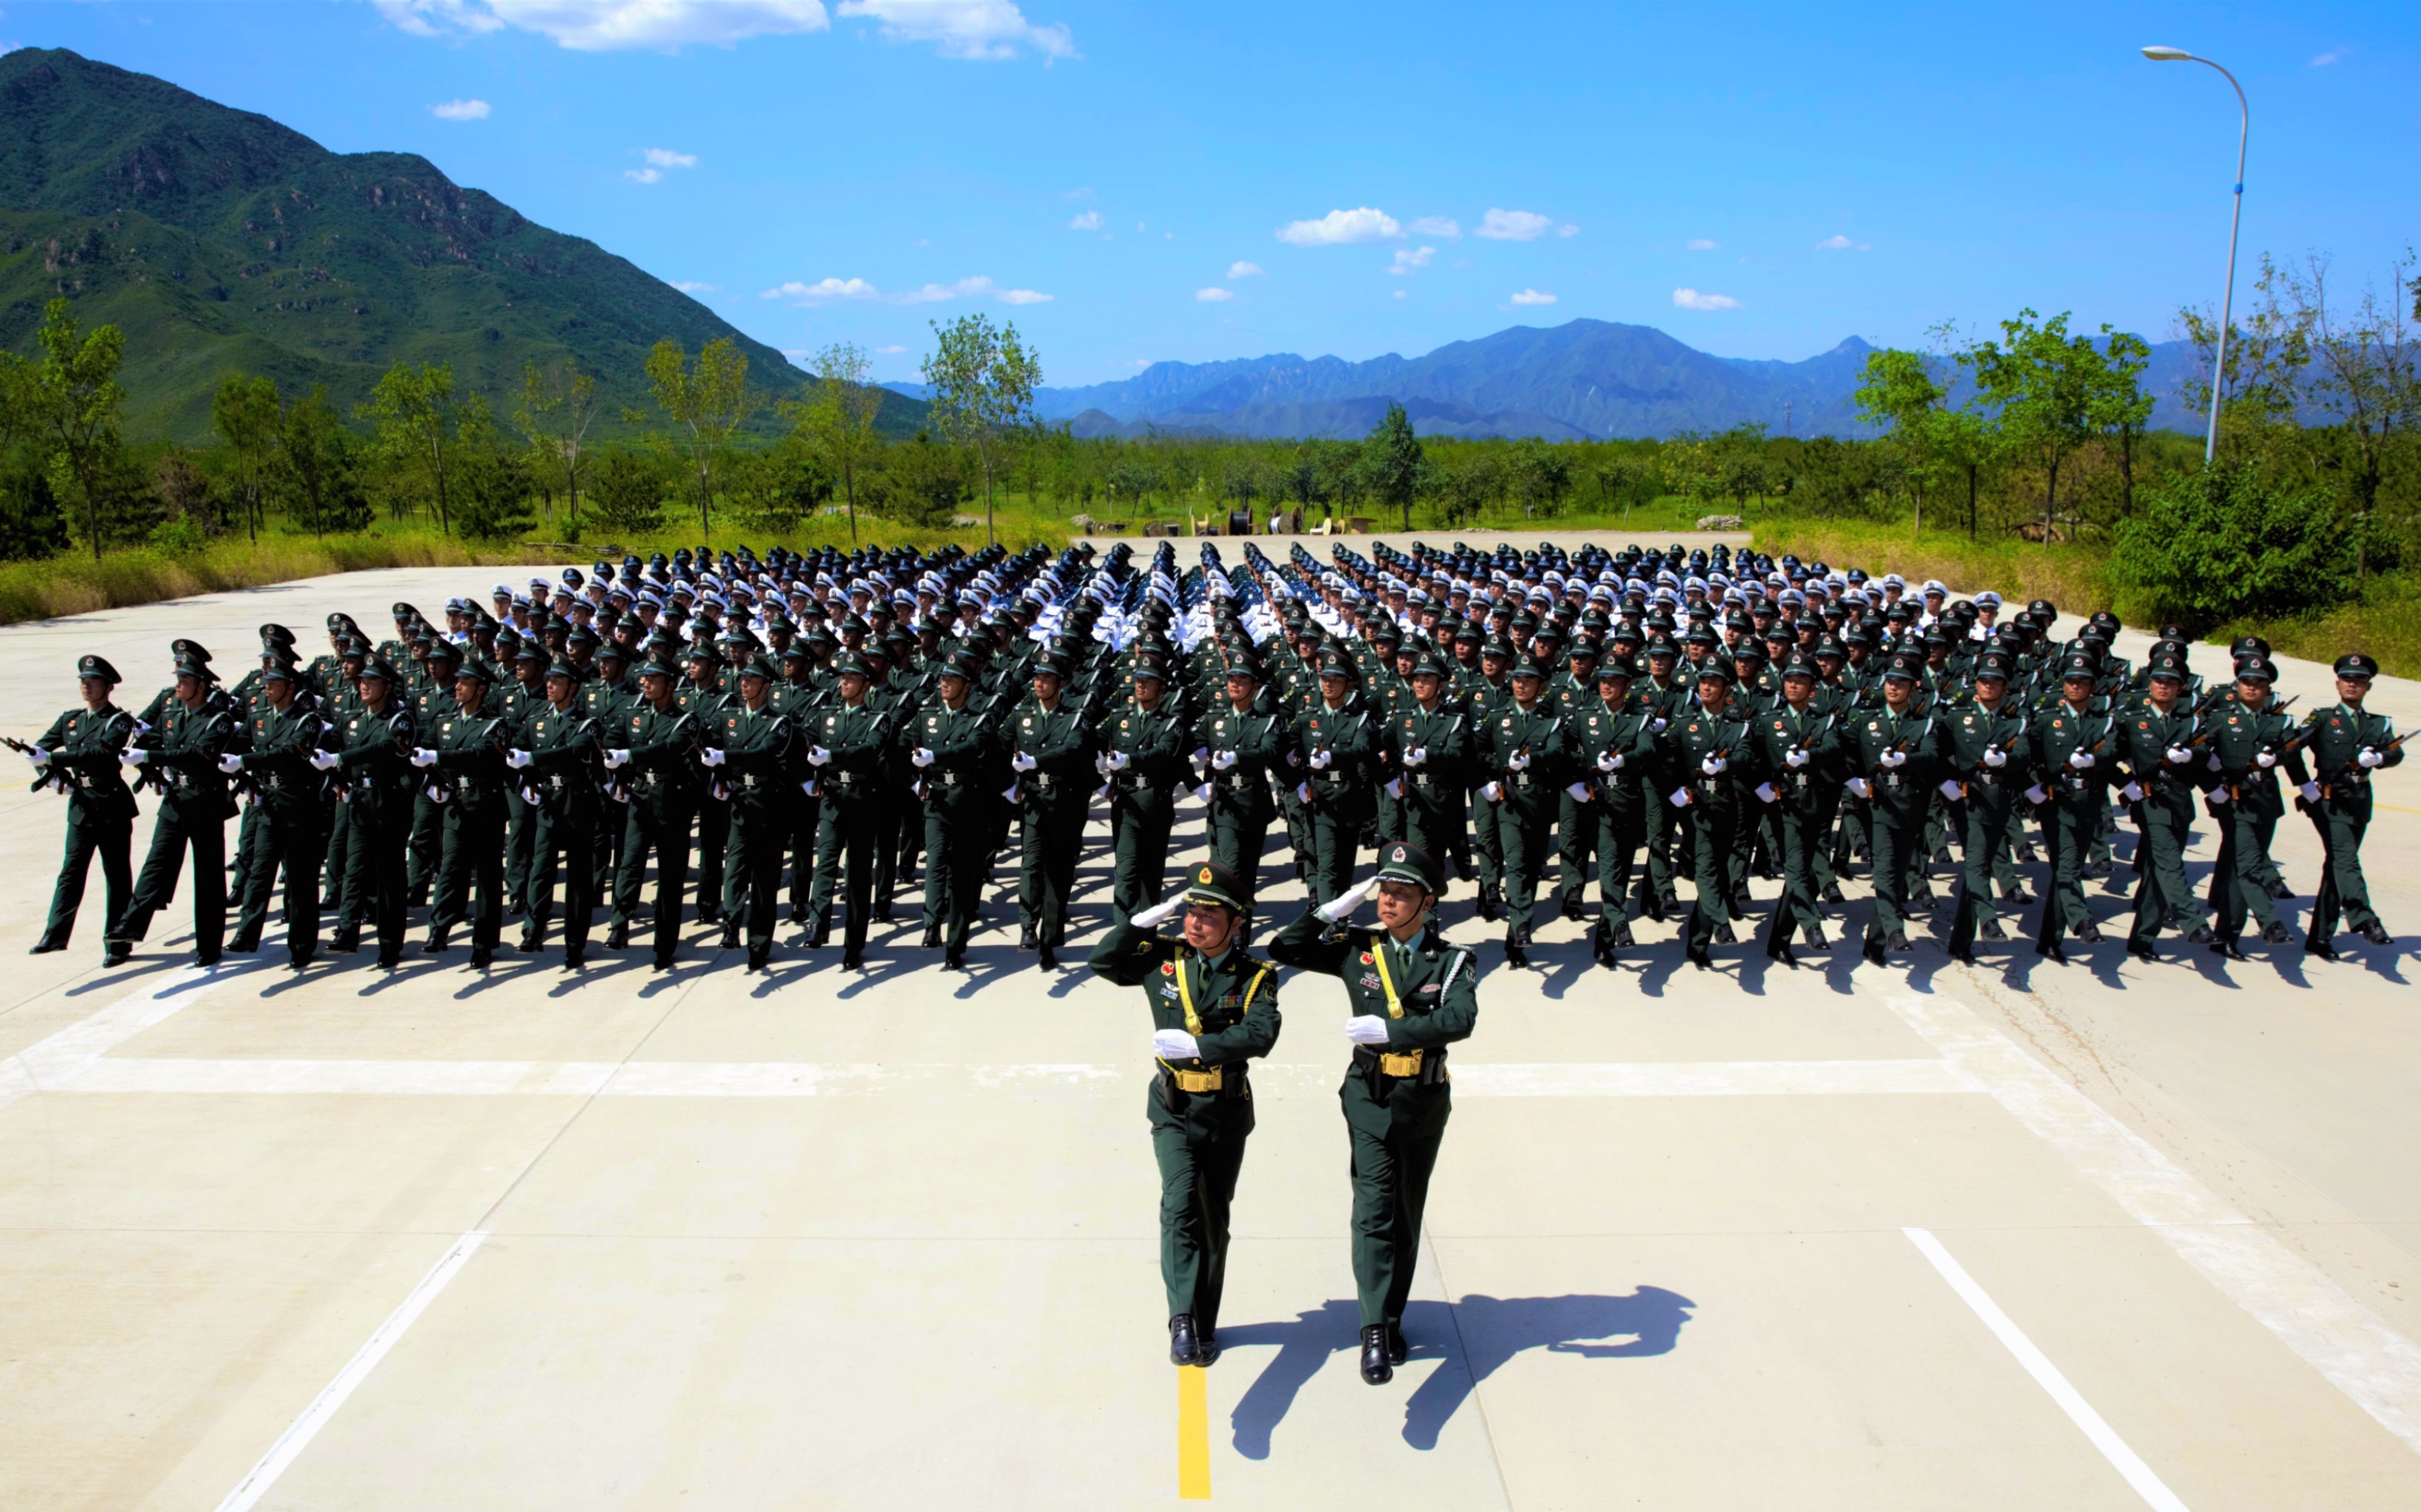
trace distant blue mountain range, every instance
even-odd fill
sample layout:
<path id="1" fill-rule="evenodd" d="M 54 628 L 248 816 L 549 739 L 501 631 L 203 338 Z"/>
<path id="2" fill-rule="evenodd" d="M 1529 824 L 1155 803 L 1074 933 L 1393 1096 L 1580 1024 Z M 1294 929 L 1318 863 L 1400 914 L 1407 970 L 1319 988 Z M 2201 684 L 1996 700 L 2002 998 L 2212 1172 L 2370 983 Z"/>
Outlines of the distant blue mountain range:
<path id="1" fill-rule="evenodd" d="M 1656 328 L 1583 319 L 1551 328 L 1515 327 L 1413 358 L 1391 354 L 1358 363 L 1288 353 L 1208 364 L 1157 363 L 1130 380 L 1037 392 L 1036 412 L 1046 421 L 1067 421 L 1081 437 L 1210 432 L 1255 438 L 1362 437 L 1398 401 L 1422 434 L 1465 437 L 1538 437 L 1559 440 L 1657 437 L 1761 422 L 1772 434 L 1857 436 L 1872 433 L 1859 421 L 1851 396 L 1871 346 L 1853 335 L 1818 356 L 1796 362 L 1723 358 L 1698 351 Z M 2194 364 L 2191 347 L 2175 341 L 2154 346 L 2145 382 L 2159 398 L 2153 425 L 2192 430 L 2197 424 L 2174 397 Z M 887 385 L 911 397 L 924 398 L 924 384 Z"/>

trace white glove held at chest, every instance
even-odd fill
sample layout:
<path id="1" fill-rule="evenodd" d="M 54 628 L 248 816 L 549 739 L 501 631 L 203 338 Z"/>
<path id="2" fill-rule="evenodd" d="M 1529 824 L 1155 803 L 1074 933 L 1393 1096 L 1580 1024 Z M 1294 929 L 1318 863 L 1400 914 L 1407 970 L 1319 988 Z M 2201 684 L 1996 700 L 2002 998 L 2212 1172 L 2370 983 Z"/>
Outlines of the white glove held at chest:
<path id="1" fill-rule="evenodd" d="M 1027 753 L 1018 752 L 1011 761 L 1012 769 L 1022 773 L 1033 772 L 1039 764 L 1034 756 Z"/>
<path id="2" fill-rule="evenodd" d="M 1153 1041 L 1155 1055 L 1162 1059 L 1175 1060 L 1199 1058 L 1198 1043 L 1193 1035 L 1181 1029 L 1163 1029 L 1155 1032 Z"/>
<path id="3" fill-rule="evenodd" d="M 1350 1018 L 1345 1026 L 1346 1037 L 1354 1044 L 1367 1046 L 1384 1045 L 1389 1042 L 1388 1021 L 1376 1016 L 1364 1015 Z"/>
<path id="4" fill-rule="evenodd" d="M 920 770 L 930 766 L 935 759 L 932 752 L 929 748 L 919 747 L 912 752 L 912 765 Z"/>

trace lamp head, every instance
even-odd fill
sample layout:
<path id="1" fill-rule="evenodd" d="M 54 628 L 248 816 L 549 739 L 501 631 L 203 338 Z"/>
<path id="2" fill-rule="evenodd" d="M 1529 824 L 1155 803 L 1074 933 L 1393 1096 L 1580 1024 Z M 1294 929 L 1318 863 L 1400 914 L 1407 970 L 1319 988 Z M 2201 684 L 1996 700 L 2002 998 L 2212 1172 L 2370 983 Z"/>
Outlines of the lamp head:
<path id="1" fill-rule="evenodd" d="M 2153 45 L 2142 47 L 2141 51 L 2144 56 L 2152 61 L 2195 61 L 2193 55 L 2183 49 L 2168 46 Z"/>

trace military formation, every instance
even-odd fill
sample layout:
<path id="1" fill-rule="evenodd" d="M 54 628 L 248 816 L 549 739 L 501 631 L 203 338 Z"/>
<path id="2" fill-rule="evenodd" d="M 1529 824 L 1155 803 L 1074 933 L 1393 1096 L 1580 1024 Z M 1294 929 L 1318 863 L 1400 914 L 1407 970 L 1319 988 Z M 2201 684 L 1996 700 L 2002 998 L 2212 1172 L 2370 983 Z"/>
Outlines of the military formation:
<path id="1" fill-rule="evenodd" d="M 2295 943 L 2274 904 L 2294 895 L 2270 851 L 2289 803 L 2314 823 L 2326 853 L 2301 949 L 2331 958 L 2347 937 L 2386 945 L 2359 862 L 2376 772 L 2402 760 L 2402 738 L 2363 706 L 2376 665 L 2359 654 L 2336 662 L 2335 701 L 2299 711 L 2275 697 L 2268 647 L 2248 637 L 2208 679 L 2173 627 L 2138 665 L 2114 652 L 2112 616 L 2064 622 L 2055 608 L 1744 551 L 1434 547 L 1266 553 L 1257 544 L 1203 542 L 1186 566 L 1174 549 L 695 552 L 576 568 L 423 612 L 396 602 L 381 633 L 334 614 L 321 650 L 271 623 L 248 662 L 180 638 L 168 647 L 169 684 L 137 707 L 102 657 L 78 663 L 82 702 L 20 752 L 67 801 L 66 861 L 38 951 L 67 947 L 98 856 L 105 959 L 123 962 L 185 886 L 198 959 L 258 950 L 274 904 L 291 964 L 372 946 L 379 965 L 466 946 L 475 969 L 510 949 L 581 968 L 602 950 L 643 949 L 668 970 L 692 919 L 763 970 L 788 920 L 790 944 L 862 967 L 869 927 L 921 905 L 924 947 L 961 969 L 991 880 L 1014 859 L 1019 944 L 1050 970 L 1068 943 L 1076 865 L 1096 818 L 1107 821 L 1116 923 L 1156 905 L 1179 817 L 1197 814 L 1249 943 L 1266 877 L 1290 865 L 1319 909 L 1349 894 L 1377 846 L 1402 842 L 1437 860 L 1440 895 L 1464 881 L 1519 966 L 1542 906 L 1584 921 L 1599 962 L 1633 948 L 1633 917 L 1676 921 L 1695 964 L 1755 929 L 1750 878 L 1779 882 L 1758 943 L 1777 961 L 1828 947 L 1849 877 L 1868 879 L 1863 955 L 1882 963 L 1934 930 L 1953 957 L 2026 927 L 2046 957 L 2101 938 L 2085 896 L 2132 827 L 2134 907 L 2125 943 L 2148 959 L 2164 933 L 2237 957 L 2248 940 Z M 2216 826 L 2219 865 L 2199 893 L 2182 867 L 2190 830 Z M 157 794 L 148 854 L 133 868 L 138 791 Z"/>

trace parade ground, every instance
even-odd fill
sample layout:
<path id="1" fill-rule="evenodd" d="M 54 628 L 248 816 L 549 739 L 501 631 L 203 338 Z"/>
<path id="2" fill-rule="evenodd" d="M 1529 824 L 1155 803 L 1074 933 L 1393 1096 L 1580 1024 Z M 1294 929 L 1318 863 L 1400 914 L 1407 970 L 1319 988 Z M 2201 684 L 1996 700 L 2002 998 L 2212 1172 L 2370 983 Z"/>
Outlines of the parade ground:
<path id="1" fill-rule="evenodd" d="M 1080 952 L 1106 920 L 1109 861 L 1097 825 L 1081 864 L 1077 948 L 1054 976 L 1019 950 L 1000 869 L 964 975 L 943 974 L 906 899 L 856 975 L 785 927 L 765 976 L 694 926 L 669 975 L 627 950 L 567 975 L 554 951 L 473 973 L 462 946 L 380 974 L 367 952 L 289 972 L 280 948 L 195 968 L 183 890 L 125 968 L 101 970 L 98 879 L 71 948 L 31 957 L 62 847 L 63 801 L 15 784 L 0 808 L 0 1506 L 18 1512 L 1154 1506 L 1190 1499 L 1264 1508 L 2414 1508 L 2421 1485 L 2421 776 L 2385 772 L 2364 858 L 2393 949 L 2344 938 L 2334 964 L 2301 954 L 2319 847 L 2291 812 L 2278 834 L 2298 945 L 2233 963 L 2168 936 L 2149 966 L 2109 941 L 2039 962 L 2023 927 L 1961 968 L 1928 935 L 1887 970 L 1858 963 L 1866 884 L 1835 915 L 1831 956 L 1782 968 L 1744 942 L 1693 970 L 1671 925 L 1641 921 L 1617 970 L 1593 968 L 1579 923 L 1542 921 L 1529 971 L 1514 971 L 1458 882 L 1445 914 L 1487 967 L 1430 1202 L 1407 1364 L 1379 1389 L 1356 1375 L 1338 983 L 1290 975 L 1241 1183 L 1217 1364 L 1172 1368 L 1157 1264 L 1159 1184 L 1144 1121 L 1151 1028 L 1139 994 L 1091 978 Z M 485 593 L 494 569 L 367 573 L 0 630 L 0 730 L 29 739 L 75 700 L 74 658 L 109 657 L 134 708 L 169 678 L 169 639 L 196 636 L 240 676 L 264 620 L 293 625 L 315 653 L 323 615 Z M 1304 905 L 1273 834 L 1262 939 Z M 2382 677 L 2371 708 L 2421 725 L 2421 684 Z M 2280 694 L 2327 702 L 2327 668 L 2281 659 Z M 2127 911 L 2128 838 L 2115 878 L 2089 890 L 2105 927 Z M 2188 873 L 2203 885 L 2216 842 L 2204 825 Z M 1200 854 L 1199 820 L 1182 819 L 1176 857 Z"/>

